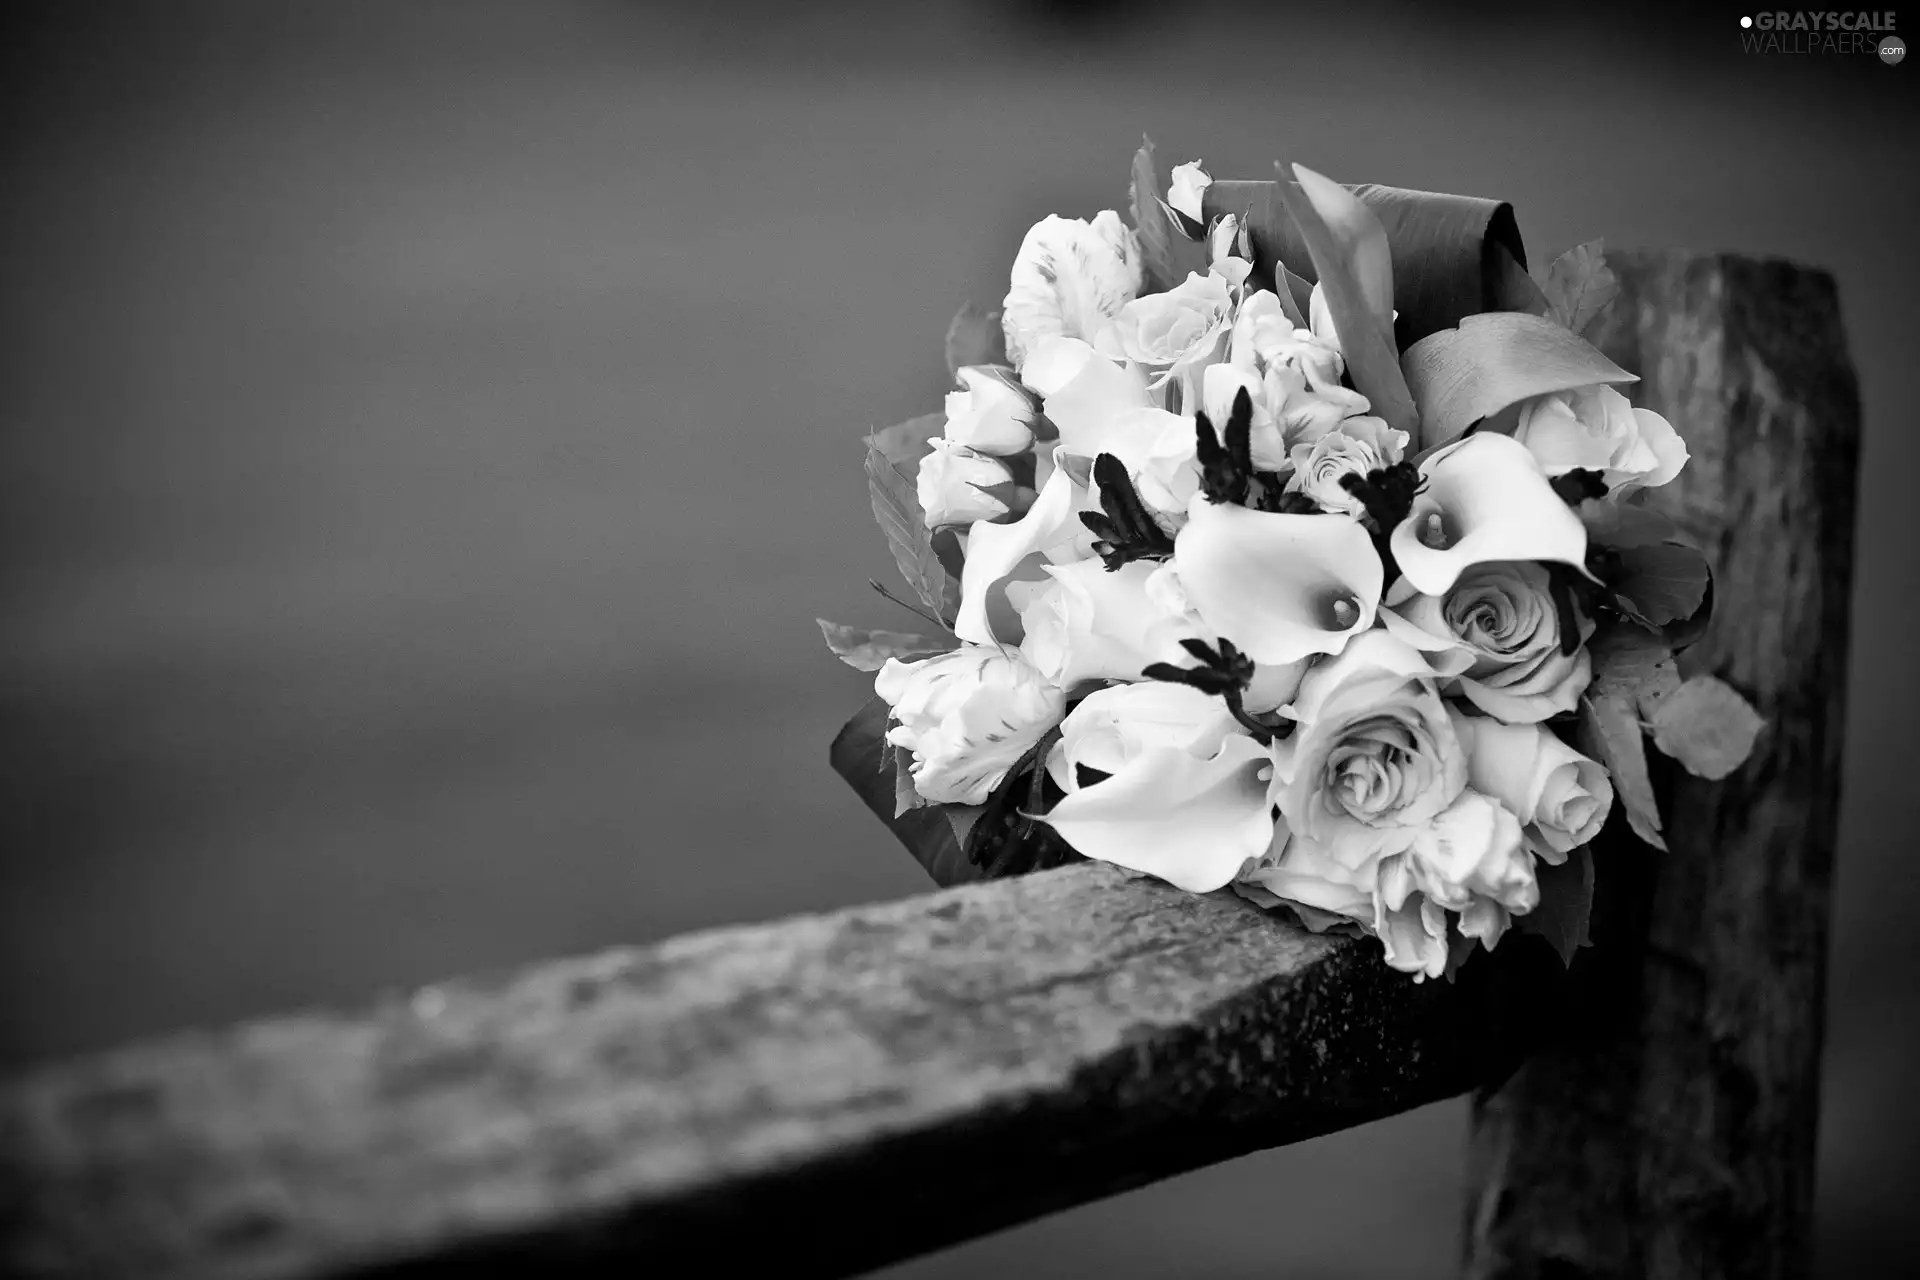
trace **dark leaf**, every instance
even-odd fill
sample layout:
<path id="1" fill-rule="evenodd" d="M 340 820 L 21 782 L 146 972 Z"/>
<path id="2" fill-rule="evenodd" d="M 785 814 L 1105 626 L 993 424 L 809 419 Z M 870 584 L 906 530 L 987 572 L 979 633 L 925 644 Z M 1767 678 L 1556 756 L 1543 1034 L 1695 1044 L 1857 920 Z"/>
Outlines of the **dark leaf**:
<path id="1" fill-rule="evenodd" d="M 1374 212 L 1385 232 L 1391 254 L 1396 343 L 1402 351 L 1430 333 L 1455 326 L 1465 315 L 1513 307 L 1506 263 L 1512 262 L 1524 272 L 1527 259 L 1510 205 L 1493 200 L 1358 183 L 1349 189 Z M 1283 279 L 1277 266 L 1307 280 L 1317 278 L 1304 240 L 1287 215 L 1276 181 L 1216 179 L 1205 193 L 1202 212 L 1209 218 L 1228 211 L 1243 216 L 1252 243 L 1256 268 Z"/>
<path id="2" fill-rule="evenodd" d="M 1449 982 L 1454 981 L 1459 971 L 1480 945 L 1478 938 L 1462 934 L 1458 927 L 1458 921 L 1448 916 L 1449 948 L 1447 961 L 1442 976 Z"/>
<path id="3" fill-rule="evenodd" d="M 1515 926 L 1543 937 L 1551 944 L 1564 963 L 1570 965 L 1577 949 L 1591 944 L 1588 929 L 1594 886 L 1594 869 L 1590 849 L 1583 844 L 1570 852 L 1564 862 L 1556 866 L 1540 861 L 1536 865 L 1540 899 L 1532 912 L 1514 918 Z"/>
<path id="4" fill-rule="evenodd" d="M 1544 292 L 1550 306 L 1549 317 L 1576 333 L 1582 333 L 1611 303 L 1619 292 L 1619 280 L 1604 261 L 1603 241 L 1595 240 L 1569 250 L 1554 261 L 1549 270 Z"/>
<path id="5" fill-rule="evenodd" d="M 1577 745 L 1581 751 L 1608 769 L 1618 798 L 1625 809 L 1630 827 L 1642 841 L 1665 852 L 1663 828 L 1649 773 L 1641 725 L 1635 704 L 1626 697 L 1590 687 L 1582 700 Z"/>
<path id="6" fill-rule="evenodd" d="M 1661 700 L 1649 720 L 1655 746 L 1696 776 L 1710 780 L 1725 778 L 1749 758 L 1759 733 L 1766 723 L 1740 693 L 1713 676 L 1694 676 Z"/>
<path id="7" fill-rule="evenodd" d="M 824 638 L 836 656 L 855 669 L 866 672 L 877 672 L 889 658 L 908 660 L 950 650 L 958 646 L 958 639 L 950 635 L 939 636 L 852 627 L 816 618 Z"/>
<path id="8" fill-rule="evenodd" d="M 1694 617 L 1704 603 L 1710 575 L 1705 556 L 1695 547 L 1679 543 L 1655 543 L 1616 550 L 1607 577 L 1613 604 L 1625 615 L 1654 630 Z"/>
<path id="9" fill-rule="evenodd" d="M 945 343 L 946 359 L 950 373 L 955 374 L 963 366 L 1006 365 L 1008 361 L 1000 310 L 981 308 L 970 302 L 963 305 L 950 324 Z"/>
<path id="10" fill-rule="evenodd" d="M 1495 261 L 1496 279 L 1493 302 L 1489 310 L 1515 311 L 1540 316 L 1549 315 L 1550 303 L 1546 295 L 1504 244 L 1496 244 L 1492 250 Z"/>
<path id="11" fill-rule="evenodd" d="M 872 508 L 904 579 L 924 604 L 949 626 L 958 612 L 959 583 L 948 575 L 933 547 L 931 531 L 927 530 L 913 481 L 900 472 L 883 454 L 876 438 L 870 437 L 866 463 Z"/>
<path id="12" fill-rule="evenodd" d="M 872 813 L 892 832 L 941 887 L 983 879 L 981 871 L 969 863 L 946 811 L 954 806 L 928 805 L 897 812 L 896 769 L 881 770 L 885 733 L 891 709 L 883 699 L 875 698 L 865 705 L 841 731 L 832 744 L 830 758 L 833 769 L 848 782 Z"/>

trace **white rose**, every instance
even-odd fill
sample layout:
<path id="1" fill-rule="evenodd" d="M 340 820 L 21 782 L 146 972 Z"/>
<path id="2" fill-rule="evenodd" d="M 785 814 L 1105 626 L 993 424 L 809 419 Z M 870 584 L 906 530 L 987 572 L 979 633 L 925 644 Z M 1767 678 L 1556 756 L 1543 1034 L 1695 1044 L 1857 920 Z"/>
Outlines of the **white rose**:
<path id="1" fill-rule="evenodd" d="M 1017 371 L 1038 340 L 1051 334 L 1089 340 L 1137 294 L 1142 282 L 1137 238 L 1110 209 L 1089 221 L 1051 216 L 1034 225 L 1025 236 L 1010 273 L 1010 289 L 1003 302 L 1003 325 L 1009 357 Z"/>
<path id="2" fill-rule="evenodd" d="M 1389 593 L 1381 614 L 1389 632 L 1428 654 L 1437 672 L 1457 679 L 1459 691 L 1480 710 L 1511 723 L 1535 723 L 1574 709 L 1591 680 L 1591 658 L 1583 644 L 1569 654 L 1562 651 L 1561 623 L 1546 570 L 1536 563 L 1490 562 L 1469 566 L 1442 596 L 1417 595 L 1403 578 Z M 1582 619 L 1583 634 L 1591 632 L 1591 623 Z"/>
<path id="3" fill-rule="evenodd" d="M 1613 495 L 1664 485 L 1676 477 L 1690 457 L 1683 440 L 1664 417 L 1650 410 L 1634 407 L 1622 393 L 1603 385 L 1539 397 L 1522 405 L 1514 436 L 1534 454 L 1547 474 L 1554 477 L 1576 468 L 1599 472 Z"/>
<path id="4" fill-rule="evenodd" d="M 1288 451 L 1299 443 L 1311 443 L 1346 419 L 1367 413 L 1371 405 L 1365 396 L 1340 384 L 1345 367 L 1336 343 L 1309 330 L 1295 327 L 1273 292 L 1262 290 L 1244 301 L 1236 317 L 1230 343 L 1230 363 L 1254 370 L 1266 388 L 1265 405 L 1276 426 L 1272 441 L 1264 444 L 1258 432 L 1254 441 L 1255 459 L 1262 469 L 1279 470 L 1289 465 Z"/>
<path id="5" fill-rule="evenodd" d="M 929 529 L 996 518 L 1009 513 L 1009 505 L 988 491 L 995 486 L 1012 482 L 1008 468 L 998 459 L 947 439 L 936 438 L 929 441 L 930 451 L 921 459 L 916 482 L 918 496 Z"/>
<path id="6" fill-rule="evenodd" d="M 1168 205 L 1194 222 L 1204 225 L 1203 200 L 1206 191 L 1213 181 L 1202 167 L 1202 162 L 1197 160 L 1173 167 L 1167 198 Z"/>
<path id="7" fill-rule="evenodd" d="M 1389 963 L 1408 972 L 1437 976 L 1445 967 L 1445 909 L 1462 912 L 1462 926 L 1492 941 L 1505 926 L 1507 912 L 1528 910 L 1538 896 L 1517 818 L 1501 805 L 1468 787 L 1468 759 L 1430 668 L 1416 650 L 1382 631 L 1355 636 L 1339 656 L 1307 672 L 1289 712 L 1300 722 L 1293 735 L 1275 742 L 1277 802 L 1292 835 L 1290 844 L 1261 882 L 1274 893 L 1356 918 L 1381 936 Z"/>
<path id="8" fill-rule="evenodd" d="M 888 659 L 875 678 L 875 692 L 892 706 L 894 723 L 886 740 L 913 753 L 911 771 L 916 791 L 929 802 L 981 804 L 1014 763 L 1060 719 L 1065 695 L 1016 653 L 985 645 L 964 645 L 958 649 L 915 662 Z"/>
<path id="9" fill-rule="evenodd" d="M 1211 270 L 1221 276 L 1235 289 L 1241 289 L 1252 272 L 1251 251 L 1243 232 L 1244 228 L 1236 215 L 1226 214 L 1221 216 L 1207 232 L 1208 258 Z"/>
<path id="10" fill-rule="evenodd" d="M 1470 784 L 1514 812 L 1525 825 L 1535 851 L 1547 862 L 1559 864 L 1571 850 L 1592 840 L 1604 825 L 1613 802 L 1613 789 L 1606 768 L 1574 750 L 1542 725 L 1508 725 L 1496 719 L 1455 715 L 1455 727 L 1468 751 Z"/>
<path id="11" fill-rule="evenodd" d="M 1003 456 L 1020 453 L 1031 446 L 1033 406 L 1026 394 L 989 369 L 963 366 L 956 374 L 963 388 L 945 396 L 945 438 L 956 444 L 965 445 L 981 453 Z"/>
<path id="12" fill-rule="evenodd" d="M 1086 696 L 1062 724 L 1062 738 L 1049 760 L 1049 773 L 1067 793 L 1044 818 L 1081 855 L 1151 874 L 1194 893 L 1224 888 L 1247 861 L 1263 855 L 1275 837 L 1269 797 L 1273 771 L 1271 753 L 1239 729 L 1221 699 L 1175 683 L 1148 682 L 1113 686 Z"/>
<path id="13" fill-rule="evenodd" d="M 1096 348 L 1111 358 L 1129 360 L 1161 375 L 1160 383 L 1173 376 L 1192 381 L 1207 366 L 1224 357 L 1233 318 L 1234 302 L 1229 282 L 1218 274 L 1195 274 L 1168 292 L 1139 297 L 1127 303 L 1093 341 Z"/>
<path id="14" fill-rule="evenodd" d="M 1312 498 L 1324 511 L 1358 517 L 1365 509 L 1361 500 L 1342 486 L 1346 476 L 1366 477 L 1369 473 L 1399 463 L 1409 440 L 1409 433 L 1391 428 L 1376 416 L 1349 417 L 1311 443 L 1296 444 L 1290 452 L 1294 473 L 1288 487 Z"/>

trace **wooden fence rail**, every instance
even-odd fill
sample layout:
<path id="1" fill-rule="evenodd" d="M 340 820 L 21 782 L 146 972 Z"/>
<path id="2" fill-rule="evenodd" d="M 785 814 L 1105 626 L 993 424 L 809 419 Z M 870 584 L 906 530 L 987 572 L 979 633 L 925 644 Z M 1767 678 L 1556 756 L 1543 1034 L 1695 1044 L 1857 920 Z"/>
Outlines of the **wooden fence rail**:
<path id="1" fill-rule="evenodd" d="M 0 1086 L 0 1270 L 9 1275 L 154 1280 L 718 1274 L 775 1255 L 784 1275 L 847 1274 L 1240 1154 L 1340 1129 L 1471 1089 L 1482 1089 L 1467 1240 L 1473 1276 L 1789 1276 L 1805 1268 L 1857 420 L 1830 282 L 1818 274 L 1731 259 L 1638 254 L 1617 262 L 1628 287 L 1607 345 L 1649 373 L 1646 401 L 1680 421 L 1695 452 L 1682 510 L 1721 563 L 1721 629 L 1697 659 L 1741 685 L 1775 723 L 1752 762 L 1723 784 L 1670 779 L 1673 854 L 1656 862 L 1624 843 L 1601 854 L 1600 948 L 1563 978 L 1538 944 L 1508 942 L 1453 983 L 1416 984 L 1379 964 L 1376 944 L 1315 937 L 1225 895 L 1190 896 L 1099 864 L 542 965 L 496 981 L 457 980 L 348 1016 L 296 1016 L 142 1045 L 28 1073 Z"/>

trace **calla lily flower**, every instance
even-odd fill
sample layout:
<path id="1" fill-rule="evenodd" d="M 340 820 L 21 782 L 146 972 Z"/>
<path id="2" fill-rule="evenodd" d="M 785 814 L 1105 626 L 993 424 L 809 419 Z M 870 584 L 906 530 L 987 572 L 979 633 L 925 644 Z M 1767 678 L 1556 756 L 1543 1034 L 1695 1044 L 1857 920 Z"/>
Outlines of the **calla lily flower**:
<path id="1" fill-rule="evenodd" d="M 1070 468 L 1061 464 L 1060 450 L 1056 450 L 1055 466 L 1032 505 L 1019 520 L 1002 525 L 980 520 L 970 527 L 961 582 L 961 602 L 954 625 L 955 635 L 973 644 L 1015 643 L 1018 636 L 996 636 L 989 616 L 993 593 L 1029 559 L 1070 547 L 1080 527 L 1076 517 L 1076 487 Z M 1037 578 L 1041 575 L 1036 562 L 1029 576 Z"/>
<path id="2" fill-rule="evenodd" d="M 1550 561 L 1575 566 L 1583 575 L 1587 541 L 1584 523 L 1554 490 L 1537 460 L 1526 447 L 1508 436 L 1482 431 L 1436 451 L 1419 467 L 1426 486 L 1415 498 L 1410 514 L 1394 529 L 1389 543 L 1403 575 L 1421 594 L 1436 596 L 1446 592 L 1467 566 L 1489 561 Z"/>
<path id="3" fill-rule="evenodd" d="M 1187 523 L 1176 537 L 1174 559 L 1185 595 L 1211 632 L 1230 640 L 1257 663 L 1288 664 L 1315 654 L 1337 654 L 1351 637 L 1373 625 L 1385 571 L 1366 531 L 1358 522 L 1339 516 L 1271 513 L 1194 498 Z"/>
<path id="4" fill-rule="evenodd" d="M 1190 892 L 1208 892 L 1227 885 L 1248 861 L 1264 855 L 1275 836 L 1269 798 L 1272 775 L 1271 753 L 1245 734 L 1225 732 L 1233 727 L 1219 700 L 1183 686 L 1151 683 L 1118 686 L 1087 696 L 1063 722 L 1054 777 L 1068 792 L 1043 819 L 1082 855 L 1147 873 Z M 1110 774 L 1085 786 L 1079 785 L 1078 764 Z"/>

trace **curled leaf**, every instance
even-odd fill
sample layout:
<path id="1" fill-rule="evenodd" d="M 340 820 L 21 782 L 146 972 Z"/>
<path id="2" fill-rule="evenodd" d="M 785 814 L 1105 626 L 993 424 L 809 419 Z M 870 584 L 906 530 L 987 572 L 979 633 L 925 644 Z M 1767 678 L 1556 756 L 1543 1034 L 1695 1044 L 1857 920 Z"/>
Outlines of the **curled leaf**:
<path id="1" fill-rule="evenodd" d="M 1517 312 L 1492 312 L 1464 317 L 1458 327 L 1434 333 L 1411 346 L 1401 357 L 1401 367 L 1421 421 L 1423 449 L 1455 439 L 1476 422 L 1529 398 L 1599 384 L 1618 384 L 1638 381 L 1593 346 L 1548 318 Z"/>
<path id="2" fill-rule="evenodd" d="M 1387 236 L 1377 216 L 1344 186 L 1296 164 L 1291 170 L 1299 185 L 1281 182 L 1280 195 L 1304 240 L 1331 313 L 1345 363 L 1356 390 L 1370 399 L 1372 411 L 1392 428 L 1412 433 L 1418 429 L 1413 398 L 1399 364 L 1393 329 L 1393 267 Z"/>
<path id="3" fill-rule="evenodd" d="M 1660 701 L 1649 720 L 1655 746 L 1695 775 L 1712 781 L 1726 777 L 1746 761 L 1765 722 L 1740 693 L 1713 676 L 1695 676 Z"/>

